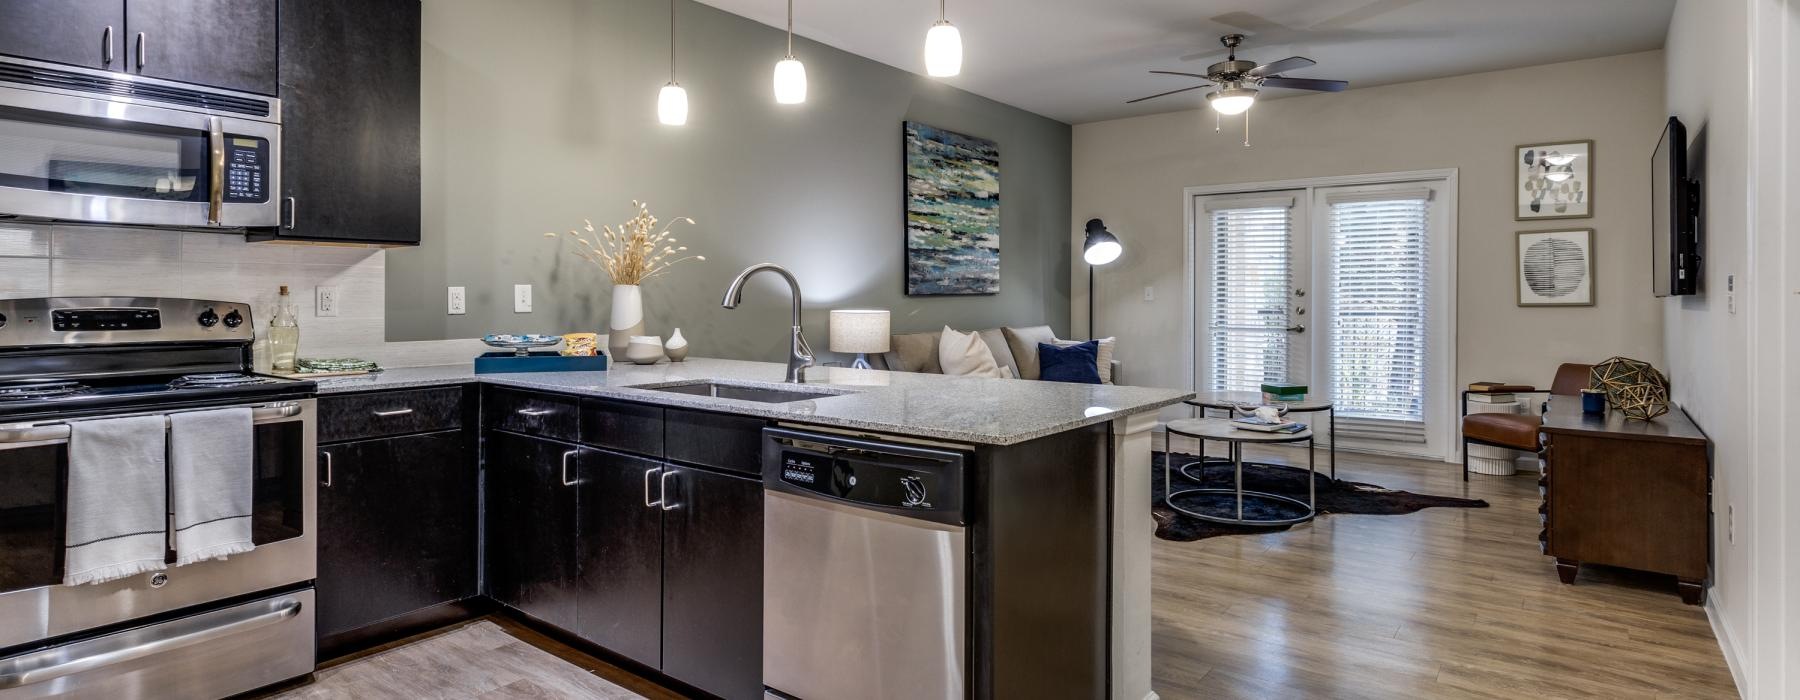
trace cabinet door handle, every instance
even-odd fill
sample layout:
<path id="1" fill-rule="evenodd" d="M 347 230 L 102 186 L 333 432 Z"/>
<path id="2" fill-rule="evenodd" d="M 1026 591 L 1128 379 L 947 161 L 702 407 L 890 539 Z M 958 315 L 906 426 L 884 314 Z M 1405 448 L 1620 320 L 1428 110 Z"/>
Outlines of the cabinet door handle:
<path id="1" fill-rule="evenodd" d="M 671 469 L 663 472 L 659 478 L 659 501 L 661 510 L 666 511 L 674 509 L 676 506 L 671 502 L 667 492 L 668 482 L 669 477 L 674 476 L 675 472 Z"/>
<path id="2" fill-rule="evenodd" d="M 297 223 L 297 199 L 292 197 L 285 198 L 287 206 L 287 219 L 284 228 L 287 230 L 295 230 Z"/>
<path id="3" fill-rule="evenodd" d="M 535 409 L 528 408 L 516 410 L 518 415 L 528 417 L 539 417 L 552 414 L 555 410 L 551 409 Z"/>
<path id="4" fill-rule="evenodd" d="M 655 507 L 661 504 L 661 499 L 653 501 L 650 497 L 650 483 L 652 475 L 663 470 L 659 467 L 646 470 L 643 475 L 644 505 L 647 507 Z"/>
<path id="5" fill-rule="evenodd" d="M 577 483 L 569 478 L 569 471 L 570 459 L 578 453 L 577 449 L 563 452 L 561 466 L 561 481 L 563 486 L 572 486 Z"/>
<path id="6" fill-rule="evenodd" d="M 377 417 L 392 417 L 412 414 L 415 409 L 409 408 L 398 409 L 379 411 L 374 411 L 373 415 Z"/>
<path id="7" fill-rule="evenodd" d="M 333 471 L 332 467 L 333 463 L 332 454 L 327 451 L 321 451 L 320 454 L 324 459 L 324 476 L 321 485 L 328 488 L 332 486 L 333 480 Z"/>
<path id="8" fill-rule="evenodd" d="M 143 31 L 136 34 L 136 45 L 135 49 L 136 55 L 136 63 L 138 71 L 141 72 L 145 64 L 146 58 L 146 35 Z"/>
<path id="9" fill-rule="evenodd" d="M 103 65 L 110 65 L 114 59 L 114 28 L 111 26 L 105 26 L 103 34 Z"/>

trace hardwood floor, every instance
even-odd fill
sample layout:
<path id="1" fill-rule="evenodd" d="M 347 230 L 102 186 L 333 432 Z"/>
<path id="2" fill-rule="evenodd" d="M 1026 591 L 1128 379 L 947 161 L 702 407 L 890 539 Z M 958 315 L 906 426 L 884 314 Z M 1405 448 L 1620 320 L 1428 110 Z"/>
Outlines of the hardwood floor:
<path id="1" fill-rule="evenodd" d="M 1552 560 L 1538 553 L 1536 472 L 1507 477 L 1473 475 L 1466 487 L 1455 464 L 1339 454 L 1339 477 L 1415 492 L 1485 499 L 1487 509 L 1431 509 L 1404 516 L 1330 515 L 1281 533 L 1215 538 L 1188 543 L 1154 543 L 1154 687 L 1163 698 L 1549 698 L 1582 697 L 1657 698 L 1736 698 L 1734 684 L 1702 609 L 1682 604 L 1669 577 L 1584 566 L 1575 586 L 1559 584 Z M 1246 455 L 1264 461 L 1305 463 L 1303 451 L 1274 449 Z"/>

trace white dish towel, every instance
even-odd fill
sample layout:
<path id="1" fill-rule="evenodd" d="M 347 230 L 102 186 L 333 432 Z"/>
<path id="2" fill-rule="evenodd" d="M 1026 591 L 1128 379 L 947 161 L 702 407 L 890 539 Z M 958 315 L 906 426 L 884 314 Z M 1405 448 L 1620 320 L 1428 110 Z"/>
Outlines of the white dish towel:
<path id="1" fill-rule="evenodd" d="M 70 426 L 67 527 L 64 584 L 69 585 L 100 583 L 166 568 L 167 532 L 166 423 L 162 416 L 71 421 Z"/>
<path id="2" fill-rule="evenodd" d="M 227 409 L 176 413 L 169 415 L 170 473 L 175 529 L 174 545 L 177 567 L 252 551 L 252 533 L 254 446 L 253 419 L 250 408 Z"/>

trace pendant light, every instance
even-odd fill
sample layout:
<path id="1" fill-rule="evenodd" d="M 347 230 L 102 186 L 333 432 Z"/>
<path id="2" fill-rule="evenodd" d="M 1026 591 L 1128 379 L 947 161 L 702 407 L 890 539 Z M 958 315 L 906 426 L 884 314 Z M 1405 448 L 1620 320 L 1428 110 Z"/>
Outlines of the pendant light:
<path id="1" fill-rule="evenodd" d="M 786 56 L 776 64 L 773 78 L 776 101 L 781 104 L 798 104 L 806 102 L 807 86 L 804 65 L 793 55 L 793 0 L 788 0 L 788 43 Z"/>
<path id="2" fill-rule="evenodd" d="M 940 0 L 940 18 L 928 31 L 925 47 L 925 57 L 928 75 L 935 77 L 949 77 L 959 75 L 962 62 L 963 52 L 959 31 L 945 17 L 945 0 Z"/>
<path id="3" fill-rule="evenodd" d="M 688 101 L 686 92 L 675 79 L 676 67 L 676 48 L 675 1 L 670 0 L 670 65 L 671 79 L 660 91 L 657 104 L 658 119 L 661 123 L 667 125 L 686 125 L 688 111 Z"/>

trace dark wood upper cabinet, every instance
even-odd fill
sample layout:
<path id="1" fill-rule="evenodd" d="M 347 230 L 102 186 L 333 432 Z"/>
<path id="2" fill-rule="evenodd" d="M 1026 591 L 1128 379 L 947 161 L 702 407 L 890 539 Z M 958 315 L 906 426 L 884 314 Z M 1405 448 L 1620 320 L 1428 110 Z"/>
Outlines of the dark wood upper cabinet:
<path id="1" fill-rule="evenodd" d="M 414 0 L 282 0 L 280 7 L 280 93 L 283 104 L 282 180 L 283 226 L 269 232 L 254 233 L 252 237 L 414 246 L 420 239 L 420 93 L 421 9 Z"/>
<path id="2" fill-rule="evenodd" d="M 277 0 L 124 0 L 125 21 L 120 43 L 120 60 L 113 62 L 135 74 L 247 92 L 273 95 L 277 93 Z"/>
<path id="3" fill-rule="evenodd" d="M 320 450 L 321 483 L 318 489 L 318 632 L 321 640 L 428 607 L 477 595 L 478 512 L 478 480 L 470 436 L 460 430 L 327 445 Z"/>
<path id="4" fill-rule="evenodd" d="M 485 448 L 488 587 L 494 600 L 568 631 L 575 630 L 578 522 L 577 517 L 578 450 L 574 445 L 492 431 L 488 432 Z"/>
<path id="5" fill-rule="evenodd" d="M 122 0 L 0 0 L 0 54 L 99 69 L 124 70 L 125 24 L 125 6 Z"/>
<path id="6" fill-rule="evenodd" d="M 654 504 L 663 468 L 657 461 L 602 450 L 584 449 L 580 461 L 580 484 L 578 509 L 580 513 L 580 578 L 576 632 L 581 637 L 653 668 L 661 664 L 662 510 Z"/>
<path id="7" fill-rule="evenodd" d="M 763 487 L 758 480 L 666 464 L 671 473 L 666 494 L 668 510 L 663 511 L 662 670 L 669 675 L 728 700 L 762 698 Z"/>

